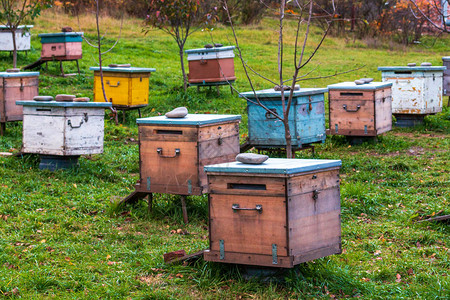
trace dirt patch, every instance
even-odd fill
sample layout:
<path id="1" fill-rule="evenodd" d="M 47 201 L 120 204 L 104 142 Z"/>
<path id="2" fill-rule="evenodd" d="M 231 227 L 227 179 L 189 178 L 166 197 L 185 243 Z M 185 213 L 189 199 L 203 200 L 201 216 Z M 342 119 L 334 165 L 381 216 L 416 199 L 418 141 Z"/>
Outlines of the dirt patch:
<path id="1" fill-rule="evenodd" d="M 437 138 L 444 139 L 449 137 L 449 136 L 444 134 L 428 133 L 407 132 L 392 132 L 394 133 L 390 133 L 394 136 L 407 137 L 413 139 L 420 139 L 426 137 L 433 138 Z"/>

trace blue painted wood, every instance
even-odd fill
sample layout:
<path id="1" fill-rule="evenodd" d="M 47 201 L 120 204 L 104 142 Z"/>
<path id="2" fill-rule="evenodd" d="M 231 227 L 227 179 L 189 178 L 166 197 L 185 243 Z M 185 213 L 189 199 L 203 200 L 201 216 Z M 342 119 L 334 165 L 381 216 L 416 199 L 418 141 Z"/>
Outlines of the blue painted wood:
<path id="1" fill-rule="evenodd" d="M 82 42 L 82 40 L 83 32 L 60 32 L 58 33 L 52 33 L 40 34 L 37 36 L 41 38 L 41 42 L 42 44 L 49 43 L 56 43 L 77 42 Z"/>
<path id="2" fill-rule="evenodd" d="M 295 91 L 292 101 L 292 106 L 289 113 L 289 125 L 291 132 L 293 147 L 300 147 L 307 144 L 325 141 L 326 137 L 325 128 L 325 118 L 324 93 L 328 90 L 324 88 L 315 89 L 309 88 Z M 260 106 L 247 100 L 249 141 L 250 145 L 263 148 L 274 147 L 286 147 L 284 123 L 268 113 Z M 277 114 L 282 115 L 281 93 L 271 89 L 256 92 L 260 101 L 268 108 L 277 112 Z M 250 99 L 255 99 L 253 92 L 240 94 Z"/>
<path id="3" fill-rule="evenodd" d="M 67 102 L 45 101 L 40 101 L 31 100 L 27 101 L 16 101 L 16 105 L 30 106 L 49 107 L 70 107 L 91 108 L 108 108 L 112 106 L 112 103 L 108 102 Z"/>
<path id="4" fill-rule="evenodd" d="M 189 114 L 183 118 L 168 118 L 164 116 L 151 117 L 145 118 L 136 119 L 137 124 L 161 124 L 170 125 L 203 125 L 235 120 L 241 120 L 241 115 L 229 115 L 207 114 Z"/>
<path id="5" fill-rule="evenodd" d="M 210 53 L 226 51 L 233 50 L 235 49 L 235 46 L 224 46 L 226 47 L 221 47 L 205 48 L 201 48 L 185 50 L 186 55 L 187 54 L 204 53 Z"/>
<path id="6" fill-rule="evenodd" d="M 38 72 L 15 72 L 17 73 L 11 72 L 0 72 L 0 78 L 15 78 L 26 77 L 30 77 L 39 76 L 40 73 Z"/>
<path id="7" fill-rule="evenodd" d="M 246 164 L 239 162 L 233 162 L 211 165 L 205 166 L 204 169 L 207 172 L 241 173 L 270 174 L 293 174 L 305 172 L 314 171 L 335 167 L 340 167 L 342 164 L 341 160 L 310 159 L 294 159 L 274 158 L 270 158 L 262 164 L 256 165 Z"/>
<path id="8" fill-rule="evenodd" d="M 332 84 L 334 85 L 329 85 L 328 88 L 330 90 L 347 90 L 345 89 L 352 90 L 374 90 L 383 89 L 388 87 L 392 87 L 393 83 L 389 82 L 371 82 L 367 84 L 358 85 L 353 82 L 341 82 L 343 83 Z"/>
<path id="9" fill-rule="evenodd" d="M 105 72 L 110 72 L 129 73 L 147 73 L 154 72 L 157 70 L 153 68 L 149 68 L 129 67 L 102 67 L 102 70 Z M 89 69 L 94 71 L 98 71 L 101 69 L 98 67 L 91 67 Z"/>
<path id="10" fill-rule="evenodd" d="M 16 28 L 19 29 L 30 29 L 34 27 L 34 25 L 20 25 Z M 4 25 L 0 25 L 0 30 L 2 30 L 9 31 L 10 26 Z"/>

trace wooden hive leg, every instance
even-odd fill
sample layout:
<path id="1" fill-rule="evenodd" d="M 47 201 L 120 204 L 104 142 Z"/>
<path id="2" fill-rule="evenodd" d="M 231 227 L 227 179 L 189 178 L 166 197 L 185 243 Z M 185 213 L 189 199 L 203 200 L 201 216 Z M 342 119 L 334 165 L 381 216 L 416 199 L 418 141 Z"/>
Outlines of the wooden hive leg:
<path id="1" fill-rule="evenodd" d="M 187 224 L 188 222 L 188 218 L 186 204 L 186 200 L 187 196 L 183 195 L 181 195 L 181 201 L 183 217 L 184 223 Z"/>
<path id="2" fill-rule="evenodd" d="M 200 86 L 197 85 L 197 91 L 199 94 L 200 90 Z"/>
<path id="3" fill-rule="evenodd" d="M 141 118 L 141 112 L 140 108 L 137 109 L 138 111 L 139 118 Z"/>
<path id="4" fill-rule="evenodd" d="M 46 71 L 48 71 L 48 61 L 46 61 L 45 64 Z"/>
<path id="5" fill-rule="evenodd" d="M 64 73 L 62 61 L 60 61 L 60 68 L 62 76 L 66 75 Z"/>
<path id="6" fill-rule="evenodd" d="M 6 123 L 2 122 L 1 124 L 0 122 L 0 136 L 3 136 L 5 134 L 6 130 Z"/>
<path id="7" fill-rule="evenodd" d="M 220 86 L 218 85 L 216 85 L 217 91 L 217 95 L 220 96 Z"/>
<path id="8" fill-rule="evenodd" d="M 78 74 L 82 74 L 80 73 L 79 62 L 77 58 L 76 63 L 78 71 Z"/>
<path id="9" fill-rule="evenodd" d="M 153 196 L 152 193 L 149 193 L 147 197 L 149 199 L 147 200 L 148 206 L 148 213 L 151 213 L 152 211 Z"/>
<path id="10" fill-rule="evenodd" d="M 233 88 L 231 84 L 230 85 L 231 95 L 233 95 Z"/>
<path id="11" fill-rule="evenodd" d="M 122 110 L 122 124 L 125 124 L 126 118 L 125 110 Z"/>

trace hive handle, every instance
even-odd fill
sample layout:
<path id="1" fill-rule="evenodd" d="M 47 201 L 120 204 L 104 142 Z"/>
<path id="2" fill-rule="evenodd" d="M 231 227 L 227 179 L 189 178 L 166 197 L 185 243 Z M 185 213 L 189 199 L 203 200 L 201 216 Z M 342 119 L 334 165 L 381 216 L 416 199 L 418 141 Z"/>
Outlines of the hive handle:
<path id="1" fill-rule="evenodd" d="M 207 60 L 206 60 L 202 58 L 200 61 L 200 64 L 203 65 L 207 64 Z"/>
<path id="2" fill-rule="evenodd" d="M 85 121 L 81 120 L 79 125 L 77 126 L 72 125 L 71 119 L 70 121 L 69 119 L 67 125 L 68 123 L 68 127 L 69 125 L 72 129 L 75 128 L 80 128 L 84 122 Z"/>
<path id="3" fill-rule="evenodd" d="M 343 107 L 345 111 L 350 112 L 357 112 L 360 108 L 362 106 L 358 105 L 356 107 L 356 109 L 352 110 L 347 108 L 347 105 L 345 104 L 344 103 Z"/>
<path id="4" fill-rule="evenodd" d="M 254 210 L 261 214 L 263 209 L 261 204 L 258 204 L 254 207 L 256 208 L 241 208 L 239 204 L 232 204 L 232 208 L 233 212 L 238 212 L 240 210 L 252 211 Z"/>
<path id="5" fill-rule="evenodd" d="M 112 85 L 108 79 L 106 82 L 110 87 L 116 87 L 120 86 L 120 81 L 117 82 L 117 85 Z"/>
<path id="6" fill-rule="evenodd" d="M 173 155 L 163 155 L 163 149 L 161 148 L 157 148 L 157 152 L 160 157 L 165 158 L 174 158 L 180 155 L 180 149 L 175 149 L 175 154 Z"/>

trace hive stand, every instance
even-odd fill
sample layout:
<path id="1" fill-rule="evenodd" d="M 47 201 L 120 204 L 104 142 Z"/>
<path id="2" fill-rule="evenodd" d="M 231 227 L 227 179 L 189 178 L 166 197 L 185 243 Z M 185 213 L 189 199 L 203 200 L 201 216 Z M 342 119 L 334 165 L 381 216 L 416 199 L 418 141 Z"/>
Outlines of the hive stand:
<path id="1" fill-rule="evenodd" d="M 226 81 L 216 82 L 212 82 L 194 83 L 189 83 L 188 87 L 189 86 L 192 86 L 197 87 L 197 92 L 200 92 L 200 87 L 209 87 L 211 91 L 211 88 L 212 86 L 216 86 L 217 91 L 217 95 L 220 96 L 220 86 L 225 85 L 230 85 L 230 89 L 232 96 L 233 94 L 233 89 L 232 85 L 235 81 L 233 80 L 228 82 Z"/>

